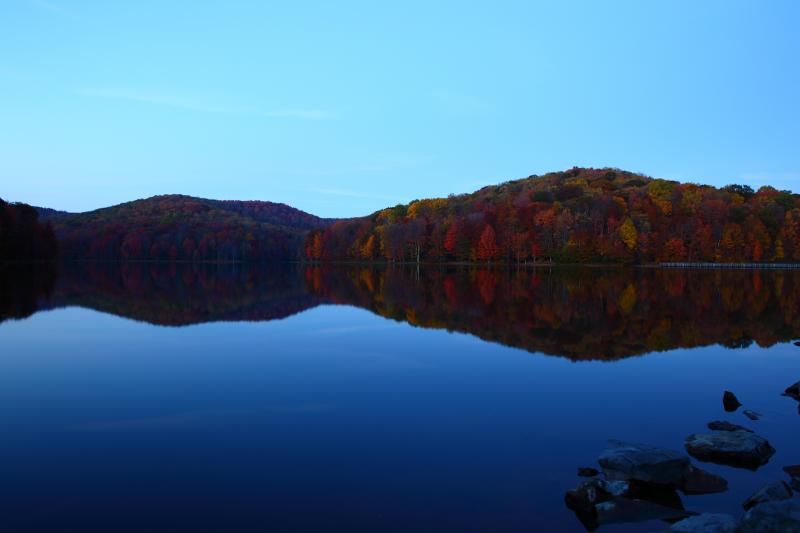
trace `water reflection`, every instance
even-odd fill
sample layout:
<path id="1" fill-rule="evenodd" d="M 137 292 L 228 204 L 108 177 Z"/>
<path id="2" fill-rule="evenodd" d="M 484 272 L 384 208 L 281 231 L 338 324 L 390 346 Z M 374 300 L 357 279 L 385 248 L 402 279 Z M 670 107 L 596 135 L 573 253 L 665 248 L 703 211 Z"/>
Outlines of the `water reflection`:
<path id="1" fill-rule="evenodd" d="M 689 270 L 560 268 L 527 270 L 481 269 L 354 268 L 335 266 L 299 266 L 266 267 L 261 265 L 75 263 L 54 267 L 4 267 L 1 277 L 0 320 L 25 317 L 39 309 L 79 306 L 158 325 L 177 326 L 214 321 L 261 321 L 283 318 L 321 304 L 345 304 L 365 308 L 381 316 L 419 326 L 467 333 L 488 341 L 575 360 L 610 360 L 657 351 L 717 344 L 737 349 L 755 342 L 764 347 L 800 337 L 800 271 L 693 271 Z"/>

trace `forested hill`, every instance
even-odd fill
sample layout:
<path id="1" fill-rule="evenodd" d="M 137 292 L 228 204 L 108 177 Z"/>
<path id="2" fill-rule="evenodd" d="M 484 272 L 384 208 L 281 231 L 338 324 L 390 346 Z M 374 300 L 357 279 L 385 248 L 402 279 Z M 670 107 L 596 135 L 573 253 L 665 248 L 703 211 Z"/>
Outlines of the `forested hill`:
<path id="1" fill-rule="evenodd" d="M 800 195 L 763 186 L 757 192 L 746 186 L 732 185 L 722 188 L 657 179 L 616 169 L 574 168 L 568 171 L 536 176 L 487 187 L 473 193 L 418 201 L 385 209 L 363 218 L 342 220 L 308 234 L 304 254 L 312 260 L 463 261 L 554 261 L 576 263 L 603 262 L 644 263 L 666 261 L 768 262 L 775 261 L 800 261 Z"/>
<path id="2" fill-rule="evenodd" d="M 37 209 L 29 205 L 20 203 L 8 203 L 0 198 L 0 261 L 31 261 L 50 260 L 56 257 L 58 249 L 56 238 L 50 225 L 40 221 Z"/>
<path id="3" fill-rule="evenodd" d="M 333 222 L 278 203 L 255 201 L 233 201 L 211 200 L 180 195 L 162 195 L 83 213 L 74 214 L 55 212 L 48 216 L 61 246 L 61 256 L 66 259 L 125 260 L 240 260 L 259 261 L 293 259 L 298 258 L 307 232 L 312 229 L 324 227 Z"/>

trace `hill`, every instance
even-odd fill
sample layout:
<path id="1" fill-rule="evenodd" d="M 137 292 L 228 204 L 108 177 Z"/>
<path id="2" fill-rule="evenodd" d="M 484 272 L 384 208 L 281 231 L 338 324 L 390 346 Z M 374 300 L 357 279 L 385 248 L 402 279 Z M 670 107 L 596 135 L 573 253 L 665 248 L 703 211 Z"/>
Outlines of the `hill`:
<path id="1" fill-rule="evenodd" d="M 37 209 L 29 205 L 20 203 L 8 203 L 0 199 L 0 260 L 46 260 L 55 258 L 58 248 L 55 236 L 49 223 L 42 223 L 39 219 Z"/>
<path id="2" fill-rule="evenodd" d="M 260 261 L 297 258 L 306 233 L 312 229 L 325 227 L 332 222 L 279 203 L 252 201 L 231 201 L 211 200 L 180 195 L 162 195 L 83 213 L 73 214 L 57 212 L 49 218 L 61 246 L 62 257 L 68 259 L 121 260 L 238 260 Z"/>
<path id="3" fill-rule="evenodd" d="M 506 262 L 553 261 L 575 263 L 611 262 L 640 263 L 667 261 L 765 262 L 774 261 L 800 261 L 800 195 L 763 186 L 756 192 L 747 186 L 731 185 L 723 188 L 658 179 L 616 169 L 574 168 L 567 171 L 535 176 L 483 188 L 473 193 L 417 201 L 381 210 L 367 217 L 337 221 L 329 227 L 312 231 L 306 239 L 305 256 L 313 260 L 457 261 Z"/>

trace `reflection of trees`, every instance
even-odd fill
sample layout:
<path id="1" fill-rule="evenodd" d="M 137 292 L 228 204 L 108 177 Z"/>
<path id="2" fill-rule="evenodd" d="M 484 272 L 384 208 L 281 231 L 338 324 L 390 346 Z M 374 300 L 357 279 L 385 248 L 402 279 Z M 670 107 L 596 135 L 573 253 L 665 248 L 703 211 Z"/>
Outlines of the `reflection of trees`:
<path id="1" fill-rule="evenodd" d="M 318 304 L 318 298 L 308 291 L 296 269 L 232 264 L 174 263 L 88 263 L 65 265 L 50 306 L 78 305 L 121 316 L 160 325 L 178 326 L 213 321 L 261 321 L 286 317 Z"/>
<path id="2" fill-rule="evenodd" d="M 793 271 L 684 271 L 653 269 L 562 269 L 526 271 L 429 269 L 419 272 L 400 268 L 379 270 L 308 267 L 305 278 L 326 280 L 308 285 L 310 290 L 333 300 L 365 307 L 380 315 L 420 326 L 470 333 L 489 341 L 578 360 L 608 360 L 655 351 L 719 344 L 741 348 L 754 341 L 765 346 L 800 336 L 800 273 Z"/>
<path id="3" fill-rule="evenodd" d="M 0 318 L 23 317 L 42 307 L 77 305 L 161 325 L 181 325 L 220 320 L 268 320 L 285 317 L 321 303 L 339 303 L 362 307 L 380 315 L 417 326 L 469 333 L 491 342 L 578 360 L 612 360 L 653 351 L 717 344 L 738 348 L 754 342 L 766 346 L 800 337 L 800 271 L 736 271 L 568 268 L 527 270 L 483 269 L 350 268 L 327 265 L 299 267 L 291 265 L 267 268 L 262 265 L 167 263 L 90 263 L 65 265 L 55 285 L 53 272 L 35 274 L 33 269 L 18 269 L 1 276 Z"/>
<path id="4" fill-rule="evenodd" d="M 53 292 L 56 278 L 55 266 L 51 263 L 17 264 L 6 264 L 0 263 L 0 322 L 9 319 L 20 319 L 25 318 L 35 313 L 43 301 L 49 300 Z"/>

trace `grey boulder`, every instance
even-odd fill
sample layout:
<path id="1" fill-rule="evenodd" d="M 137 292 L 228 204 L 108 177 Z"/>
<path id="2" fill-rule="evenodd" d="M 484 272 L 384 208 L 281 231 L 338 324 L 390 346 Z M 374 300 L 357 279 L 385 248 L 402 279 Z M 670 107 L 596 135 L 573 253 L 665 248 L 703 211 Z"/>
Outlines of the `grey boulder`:
<path id="1" fill-rule="evenodd" d="M 668 531 L 671 533 L 733 533 L 737 530 L 737 522 L 733 516 L 726 514 L 704 513 L 699 515 L 693 516 L 680 521 L 672 525 Z"/>
<path id="2" fill-rule="evenodd" d="M 776 502 L 770 502 L 757 505 L 745 513 L 739 524 L 739 532 L 744 533 L 777 533 L 796 532 L 800 531 L 800 501 L 795 499 Z"/>
<path id="3" fill-rule="evenodd" d="M 788 484 L 782 481 L 777 481 L 767 484 L 759 489 L 743 502 L 743 506 L 746 511 L 758 505 L 764 503 L 791 499 L 792 495 L 792 491 Z"/>
<path id="4" fill-rule="evenodd" d="M 723 478 L 712 473 L 696 467 L 692 466 L 685 472 L 682 486 L 678 487 L 685 495 L 697 495 L 723 492 L 727 490 L 728 486 L 728 482 Z"/>
<path id="5" fill-rule="evenodd" d="M 691 466 L 689 458 L 685 455 L 675 451 L 647 445 L 614 440 L 610 440 L 607 447 L 600 455 L 598 461 L 608 479 L 613 480 L 634 480 L 676 487 L 682 486 L 685 474 Z"/>
<path id="6" fill-rule="evenodd" d="M 762 465 L 766 464 L 775 451 L 768 441 L 752 432 L 738 430 L 736 431 L 716 431 L 709 434 L 693 434 L 688 436 L 685 441 L 685 447 L 688 453 L 699 460 L 732 466 L 747 468 L 755 470 Z"/>

